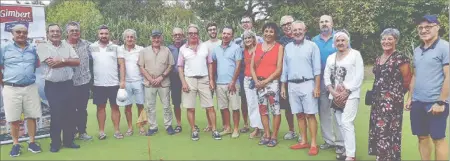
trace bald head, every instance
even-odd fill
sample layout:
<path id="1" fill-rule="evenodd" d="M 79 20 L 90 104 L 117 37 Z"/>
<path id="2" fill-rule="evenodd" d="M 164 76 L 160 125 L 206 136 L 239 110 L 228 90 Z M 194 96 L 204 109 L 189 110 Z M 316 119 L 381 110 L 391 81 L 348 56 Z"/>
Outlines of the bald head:
<path id="1" fill-rule="evenodd" d="M 322 34 L 327 33 L 331 33 L 333 28 L 333 21 L 331 16 L 327 15 L 324 15 L 320 17 L 319 23 L 319 27 Z"/>

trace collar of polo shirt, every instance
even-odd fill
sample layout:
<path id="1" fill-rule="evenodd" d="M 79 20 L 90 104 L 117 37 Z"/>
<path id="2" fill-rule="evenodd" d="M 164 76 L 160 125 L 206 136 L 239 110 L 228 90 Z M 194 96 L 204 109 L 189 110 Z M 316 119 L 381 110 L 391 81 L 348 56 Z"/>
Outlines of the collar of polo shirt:
<path id="1" fill-rule="evenodd" d="M 430 49 L 434 49 L 439 41 L 440 41 L 441 38 L 439 36 L 433 43 L 431 46 L 426 49 L 424 47 L 425 44 L 422 42 L 421 41 L 420 48 L 423 52 L 424 52 Z"/>

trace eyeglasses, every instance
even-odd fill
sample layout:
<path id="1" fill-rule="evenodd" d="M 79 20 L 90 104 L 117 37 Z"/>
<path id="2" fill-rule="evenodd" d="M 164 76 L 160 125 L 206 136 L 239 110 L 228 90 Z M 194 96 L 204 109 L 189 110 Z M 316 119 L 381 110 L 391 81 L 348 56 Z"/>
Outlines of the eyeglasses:
<path id="1" fill-rule="evenodd" d="M 427 32 L 428 31 L 432 28 L 438 25 L 428 25 L 426 26 L 418 26 L 417 29 L 418 31 L 422 31 L 424 28 Z"/>
<path id="2" fill-rule="evenodd" d="M 250 21 L 241 21 L 241 23 L 250 23 Z"/>
<path id="3" fill-rule="evenodd" d="M 194 36 L 198 35 L 198 32 L 189 32 L 188 35 L 190 36 Z"/>
<path id="4" fill-rule="evenodd" d="M 286 23 L 282 25 L 280 26 L 283 27 L 284 27 L 292 25 L 292 22 L 288 22 Z"/>
<path id="5" fill-rule="evenodd" d="M 70 33 L 77 33 L 81 31 L 77 29 L 72 29 L 74 30 L 69 30 Z"/>
<path id="6" fill-rule="evenodd" d="M 180 37 L 184 34 L 177 33 L 179 34 L 173 34 L 173 36 L 178 37 Z"/>

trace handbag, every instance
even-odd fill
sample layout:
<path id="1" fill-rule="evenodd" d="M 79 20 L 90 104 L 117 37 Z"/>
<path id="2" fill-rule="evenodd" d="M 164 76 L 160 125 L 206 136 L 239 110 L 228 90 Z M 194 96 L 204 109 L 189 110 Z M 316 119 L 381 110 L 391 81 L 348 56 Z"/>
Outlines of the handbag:
<path id="1" fill-rule="evenodd" d="M 347 100 L 349 96 L 348 94 L 342 101 L 339 101 L 334 98 L 332 99 L 331 108 L 335 109 L 336 110 L 343 110 L 345 107 Z M 337 56 L 336 54 L 335 61 L 334 69 L 334 73 L 333 80 L 337 75 L 337 64 L 336 62 Z M 339 93 L 344 91 L 337 89 Z M 335 81 L 334 81 L 334 83 L 340 83 Z"/>
<path id="2" fill-rule="evenodd" d="M 365 105 L 372 105 L 373 103 L 376 89 L 375 88 L 375 81 L 373 84 L 372 90 L 368 90 L 366 93 L 365 98 Z M 379 78 L 381 74 L 381 70 L 380 65 L 376 62 L 375 66 L 376 70 L 375 75 L 375 80 L 376 82 L 378 78 Z M 396 54 L 394 53 L 390 55 L 385 62 L 385 63 L 389 61 L 392 56 L 392 55 Z"/>

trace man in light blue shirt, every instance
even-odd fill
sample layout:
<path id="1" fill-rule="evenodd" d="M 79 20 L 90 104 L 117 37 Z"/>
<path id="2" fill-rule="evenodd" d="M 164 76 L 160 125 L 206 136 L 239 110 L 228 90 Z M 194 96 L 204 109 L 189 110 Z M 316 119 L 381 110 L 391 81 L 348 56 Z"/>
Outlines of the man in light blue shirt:
<path id="1" fill-rule="evenodd" d="M 292 29 L 294 41 L 286 45 L 284 52 L 283 70 L 281 77 L 282 86 L 281 89 L 281 97 L 286 98 L 288 94 L 291 107 L 292 114 L 296 114 L 298 121 L 302 139 L 300 142 L 292 146 L 291 149 L 299 149 L 310 148 L 309 155 L 318 155 L 318 149 L 316 141 L 317 122 L 315 115 L 318 111 L 318 104 L 317 99 L 320 95 L 320 53 L 319 49 L 315 43 L 309 40 L 305 40 L 306 26 L 303 21 L 294 21 L 292 24 Z M 306 129 L 309 127 L 311 134 L 311 144 L 308 143 Z M 286 91 L 286 84 L 289 84 L 289 89 Z M 308 124 L 306 127 L 306 118 Z"/>
<path id="2" fill-rule="evenodd" d="M 319 113 L 321 129 L 323 140 L 326 142 L 319 147 L 322 149 L 336 148 L 336 153 L 343 154 L 345 150 L 344 147 L 343 138 L 337 128 L 337 121 L 334 121 L 333 122 L 334 116 L 330 107 L 330 99 L 328 98 L 329 94 L 323 80 L 324 80 L 323 75 L 326 64 L 326 61 L 329 55 L 334 54 L 337 50 L 333 44 L 334 40 L 333 39 L 334 32 L 333 27 L 333 21 L 331 16 L 327 15 L 322 15 L 320 19 L 319 25 L 321 33 L 313 38 L 312 41 L 316 43 L 320 50 L 321 64 L 321 94 L 319 100 Z M 334 126 L 332 123 L 334 122 Z"/>
<path id="3" fill-rule="evenodd" d="M 36 83 L 35 84 L 36 78 L 35 72 L 37 67 L 39 67 L 39 58 L 37 55 L 36 48 L 27 42 L 28 28 L 22 24 L 18 24 L 12 28 L 11 32 L 13 36 L 13 42 L 7 44 L 0 49 L 0 86 L 4 86 L 2 93 L 6 121 L 10 123 L 11 134 L 13 142 L 12 150 L 10 152 L 10 157 L 18 157 L 21 153 L 21 146 L 19 143 L 19 129 L 22 113 L 27 122 L 28 134 L 30 138 L 27 149 L 33 153 L 37 153 L 41 152 L 41 148 L 35 143 L 36 123 L 36 119 L 42 115 L 40 98 L 38 92 L 38 87 Z"/>
<path id="4" fill-rule="evenodd" d="M 234 43 L 231 43 L 233 36 L 234 30 L 230 27 L 224 27 L 222 34 L 222 45 L 215 47 L 212 53 L 212 56 L 215 66 L 217 66 L 217 75 L 216 81 L 217 87 L 216 91 L 218 103 L 219 108 L 222 110 L 225 124 L 224 129 L 220 134 L 221 136 L 233 133 L 232 134 L 232 138 L 237 138 L 239 135 L 239 125 L 241 102 L 241 98 L 239 93 L 240 89 L 240 84 L 238 78 L 240 70 L 240 66 L 242 58 L 242 51 L 241 47 Z M 234 132 L 231 131 L 230 120 L 230 113 L 228 108 L 232 108 L 233 112 Z"/>

